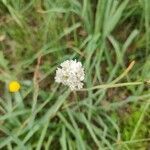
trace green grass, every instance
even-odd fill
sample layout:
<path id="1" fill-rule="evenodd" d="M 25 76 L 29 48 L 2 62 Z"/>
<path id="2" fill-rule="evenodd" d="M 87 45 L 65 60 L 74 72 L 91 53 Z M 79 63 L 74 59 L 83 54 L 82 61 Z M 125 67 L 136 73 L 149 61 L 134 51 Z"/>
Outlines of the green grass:
<path id="1" fill-rule="evenodd" d="M 1 0 L 0 3 L 0 149 L 5 150 L 62 150 L 97 150 L 144 150 L 149 149 L 150 137 L 150 85 L 148 81 L 150 80 L 150 0 L 46 0 Z M 82 62 L 85 69 L 86 76 L 84 89 L 75 93 L 71 92 L 68 88 L 54 82 L 55 71 L 61 62 L 68 59 L 76 59 Z M 21 84 L 21 90 L 16 93 L 10 93 L 8 89 L 8 83 L 12 80 L 18 80 Z"/>

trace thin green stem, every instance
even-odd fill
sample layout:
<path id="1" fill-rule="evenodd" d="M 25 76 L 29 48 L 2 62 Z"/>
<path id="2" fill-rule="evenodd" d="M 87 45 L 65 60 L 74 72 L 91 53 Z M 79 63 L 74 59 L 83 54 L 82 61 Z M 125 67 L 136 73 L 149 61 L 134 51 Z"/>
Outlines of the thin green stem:
<path id="1" fill-rule="evenodd" d="M 104 84 L 96 86 L 89 88 L 79 90 L 81 91 L 86 91 L 98 89 L 103 89 L 114 88 L 128 86 L 138 85 L 145 84 L 141 81 L 137 82 L 130 82 L 124 83 L 110 84 Z"/>

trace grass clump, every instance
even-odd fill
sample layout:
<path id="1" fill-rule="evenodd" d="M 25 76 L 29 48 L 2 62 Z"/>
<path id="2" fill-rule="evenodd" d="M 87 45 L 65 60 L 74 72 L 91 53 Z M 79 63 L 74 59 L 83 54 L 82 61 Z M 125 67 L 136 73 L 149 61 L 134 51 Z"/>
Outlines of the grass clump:
<path id="1" fill-rule="evenodd" d="M 149 90 L 150 68 L 150 0 L 144 0 L 79 0 L 32 0 L 28 1 L 24 0 L 1 0 L 0 3 L 0 149 L 17 150 L 30 150 L 34 149 L 39 150 L 59 149 L 68 150 L 91 150 L 95 149 L 106 150 L 111 150 L 138 149 L 145 150 L 149 148 L 150 135 L 149 116 L 150 94 Z M 55 71 L 59 64 L 68 59 L 76 59 L 82 62 L 85 69 L 86 76 L 84 89 L 80 91 L 72 92 L 67 88 L 54 82 Z M 21 85 L 21 91 L 14 93 L 10 93 L 8 86 L 10 81 L 18 81 Z"/>

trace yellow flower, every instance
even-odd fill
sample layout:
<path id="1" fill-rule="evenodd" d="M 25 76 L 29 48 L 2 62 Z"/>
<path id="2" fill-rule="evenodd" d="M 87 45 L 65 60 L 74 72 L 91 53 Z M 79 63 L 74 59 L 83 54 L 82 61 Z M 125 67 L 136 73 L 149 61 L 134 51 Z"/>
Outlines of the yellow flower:
<path id="1" fill-rule="evenodd" d="M 19 91 L 21 86 L 20 86 L 19 82 L 15 81 L 11 81 L 9 84 L 9 91 L 11 92 L 15 92 Z"/>

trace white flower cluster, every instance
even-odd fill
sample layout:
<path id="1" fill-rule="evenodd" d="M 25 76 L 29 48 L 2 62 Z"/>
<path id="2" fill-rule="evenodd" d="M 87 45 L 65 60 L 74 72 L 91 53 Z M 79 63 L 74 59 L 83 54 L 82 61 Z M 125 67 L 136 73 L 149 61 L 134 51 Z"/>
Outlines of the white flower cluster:
<path id="1" fill-rule="evenodd" d="M 68 60 L 64 61 L 64 62 L 60 64 L 61 68 L 57 68 L 56 73 L 55 80 L 57 83 L 61 83 L 70 87 L 71 90 L 75 90 L 80 89 L 83 87 L 83 83 L 82 82 L 84 79 L 85 74 L 84 73 L 84 68 L 82 66 L 81 62 L 77 62 L 76 60 Z"/>

